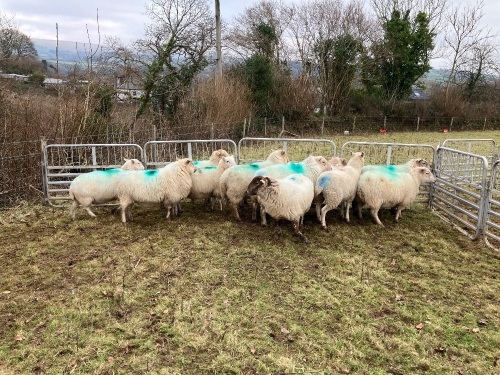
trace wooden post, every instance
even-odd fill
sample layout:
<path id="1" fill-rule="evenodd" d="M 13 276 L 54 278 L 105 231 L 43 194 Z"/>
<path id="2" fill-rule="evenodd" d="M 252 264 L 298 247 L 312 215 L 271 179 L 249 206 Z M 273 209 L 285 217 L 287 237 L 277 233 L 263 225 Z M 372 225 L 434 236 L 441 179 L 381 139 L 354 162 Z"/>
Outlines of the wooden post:
<path id="1" fill-rule="evenodd" d="M 49 202 L 48 197 L 48 182 L 46 172 L 45 148 L 47 145 L 47 141 L 46 137 L 42 137 L 41 140 L 41 165 L 42 173 L 43 199 L 42 204 L 47 206 Z"/>
<path id="2" fill-rule="evenodd" d="M 417 125 L 416 130 L 418 133 L 419 129 L 420 117 L 417 117 Z"/>
<path id="3" fill-rule="evenodd" d="M 452 126 L 454 121 L 454 117 L 451 118 L 451 119 L 449 131 L 453 130 L 452 129 Z"/>
<path id="4" fill-rule="evenodd" d="M 384 122 L 383 129 L 386 129 L 386 124 L 387 116 L 384 117 Z"/>
<path id="5" fill-rule="evenodd" d="M 243 127 L 243 138 L 245 138 L 246 130 L 246 123 L 247 119 L 245 117 Z"/>
<path id="6" fill-rule="evenodd" d="M 483 127 L 483 131 L 485 131 L 486 124 L 487 120 L 486 116 L 484 119 Z"/>
<path id="7" fill-rule="evenodd" d="M 267 137 L 267 117 L 265 117 L 264 120 L 264 136 Z"/>
<path id="8" fill-rule="evenodd" d="M 323 115 L 321 129 L 321 133 L 323 136 L 324 132 L 325 118 L 325 117 Z"/>
<path id="9" fill-rule="evenodd" d="M 354 116 L 352 129 L 352 133 L 354 133 L 356 125 L 356 116 Z"/>
<path id="10" fill-rule="evenodd" d="M 210 139 L 214 139 L 214 125 L 212 121 L 211 126 L 210 135 Z"/>

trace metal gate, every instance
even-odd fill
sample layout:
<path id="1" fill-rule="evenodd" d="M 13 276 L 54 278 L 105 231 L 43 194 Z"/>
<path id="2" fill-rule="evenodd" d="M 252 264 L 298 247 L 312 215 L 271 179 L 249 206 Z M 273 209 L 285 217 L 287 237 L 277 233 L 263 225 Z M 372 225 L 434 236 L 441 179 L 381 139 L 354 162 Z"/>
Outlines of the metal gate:
<path id="1" fill-rule="evenodd" d="M 216 139 L 214 140 L 186 140 L 182 141 L 178 140 L 168 141 L 149 141 L 144 146 L 144 161 L 146 166 L 151 166 L 156 168 L 161 167 L 179 158 L 189 158 L 193 160 L 208 160 L 214 150 L 223 149 L 235 158 L 238 163 L 238 156 L 236 143 L 230 139 Z"/>
<path id="2" fill-rule="evenodd" d="M 433 185 L 433 193 L 431 199 L 431 205 L 437 215 L 454 226 L 472 239 L 483 237 L 486 212 L 486 204 L 488 184 L 488 161 L 486 157 L 443 147 L 438 147 L 435 167 L 436 181 Z"/>
<path id="3" fill-rule="evenodd" d="M 336 145 L 333 141 L 325 139 L 305 139 L 283 138 L 253 138 L 247 137 L 241 139 L 238 143 L 238 149 L 239 159 L 241 163 L 250 163 L 265 160 L 272 150 L 281 149 L 286 151 L 290 161 L 302 161 L 311 155 L 324 156 L 327 160 L 336 155 Z"/>
<path id="4" fill-rule="evenodd" d="M 345 143 L 341 149 L 341 156 L 347 160 L 349 157 L 349 153 L 362 151 L 365 155 L 365 165 L 373 164 L 371 165 L 383 164 L 387 165 L 394 164 L 401 164 L 405 163 L 411 159 L 419 158 L 423 158 L 427 160 L 431 166 L 434 165 L 435 153 L 435 148 L 429 145 L 417 144 L 389 143 L 383 143 L 361 142 L 351 141 Z M 419 197 L 415 203 L 425 203 L 429 202 L 429 197 L 431 193 L 429 185 L 424 185 L 420 187 Z"/>
<path id="5" fill-rule="evenodd" d="M 446 139 L 443 143 L 443 147 L 455 149 L 478 155 L 484 155 L 488 158 L 488 162 L 492 165 L 494 161 L 498 160 L 498 151 L 495 140 L 491 139 Z"/>
<path id="6" fill-rule="evenodd" d="M 488 199 L 486 206 L 487 212 L 485 226 L 485 240 L 488 245 L 500 251 L 500 160 L 497 160 L 492 166 L 490 179 Z"/>
<path id="7" fill-rule="evenodd" d="M 69 200 L 69 186 L 74 178 L 79 175 L 90 171 L 114 168 L 119 168 L 124 162 L 124 158 L 143 160 L 143 156 L 142 148 L 136 144 L 52 144 L 43 146 L 42 161 L 42 172 L 44 196 L 44 204 L 61 206 Z"/>

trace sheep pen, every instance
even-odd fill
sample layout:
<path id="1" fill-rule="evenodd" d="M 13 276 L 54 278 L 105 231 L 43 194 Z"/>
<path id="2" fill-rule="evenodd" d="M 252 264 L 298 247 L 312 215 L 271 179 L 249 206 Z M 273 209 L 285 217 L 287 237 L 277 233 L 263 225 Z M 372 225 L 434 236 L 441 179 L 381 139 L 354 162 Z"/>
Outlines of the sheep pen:
<path id="1" fill-rule="evenodd" d="M 312 211 L 304 219 L 310 244 L 304 243 L 273 222 L 267 229 L 251 222 L 249 210 L 241 210 L 243 224 L 222 213 L 204 210 L 202 201 L 186 206 L 182 216 L 166 224 L 164 212 L 139 205 L 134 210 L 135 221 L 124 227 L 115 213 L 74 221 L 62 209 L 21 202 L 0 212 L 0 260 L 3 266 L 0 286 L 0 373 L 243 373 L 493 373 L 497 372 L 500 341 L 498 300 L 500 256 L 481 241 L 470 241 L 420 203 L 410 207 L 401 223 L 392 223 L 390 211 L 379 212 L 385 229 L 354 216 L 350 225 L 336 215 L 330 215 L 328 230 L 321 230 Z M 110 207 L 95 207 L 98 213 L 109 213 Z"/>

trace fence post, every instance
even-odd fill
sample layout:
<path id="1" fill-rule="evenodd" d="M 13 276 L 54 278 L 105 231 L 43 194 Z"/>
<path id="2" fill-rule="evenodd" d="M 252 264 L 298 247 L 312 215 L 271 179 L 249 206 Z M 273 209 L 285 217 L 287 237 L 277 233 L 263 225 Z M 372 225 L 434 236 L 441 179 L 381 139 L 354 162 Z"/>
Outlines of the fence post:
<path id="1" fill-rule="evenodd" d="M 246 130 L 246 124 L 247 120 L 245 117 L 243 127 L 243 138 L 245 138 Z"/>
<path id="2" fill-rule="evenodd" d="M 386 130 L 386 126 L 387 116 L 384 117 L 384 122 L 383 129 Z"/>
<path id="3" fill-rule="evenodd" d="M 356 125 L 356 116 L 354 116 L 352 129 L 352 133 L 354 133 Z"/>
<path id="4" fill-rule="evenodd" d="M 454 121 L 454 117 L 452 117 L 451 120 L 450 124 L 450 128 L 449 131 L 453 130 L 452 129 L 452 126 Z"/>
<path id="5" fill-rule="evenodd" d="M 418 133 L 419 129 L 420 117 L 417 117 L 417 125 L 416 130 Z"/>
<path id="6" fill-rule="evenodd" d="M 267 137 L 267 117 L 265 117 L 264 120 L 264 136 Z"/>
<path id="7" fill-rule="evenodd" d="M 322 120 L 321 131 L 321 135 L 325 134 L 324 133 L 325 117 L 323 116 Z"/>
<path id="8" fill-rule="evenodd" d="M 483 127 L 483 131 L 485 131 L 486 124 L 487 120 L 486 116 L 484 119 Z"/>
<path id="9" fill-rule="evenodd" d="M 212 121 L 211 125 L 210 138 L 211 139 L 213 140 L 214 138 L 214 125 Z"/>
<path id="10" fill-rule="evenodd" d="M 285 130 L 285 118 L 286 117 L 282 116 L 282 130 L 281 134 L 284 134 Z"/>
<path id="11" fill-rule="evenodd" d="M 45 159 L 46 153 L 45 148 L 47 145 L 47 141 L 46 137 L 41 137 L 41 165 L 42 181 L 43 199 L 42 204 L 44 205 L 48 205 L 48 192 L 47 188 L 48 182 L 46 172 L 46 157 Z"/>

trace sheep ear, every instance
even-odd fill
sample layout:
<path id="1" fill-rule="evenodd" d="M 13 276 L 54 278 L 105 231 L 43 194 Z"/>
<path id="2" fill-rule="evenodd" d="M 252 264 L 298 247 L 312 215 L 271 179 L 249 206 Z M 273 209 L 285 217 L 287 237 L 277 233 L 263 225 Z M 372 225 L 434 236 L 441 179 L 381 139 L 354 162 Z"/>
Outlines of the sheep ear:
<path id="1" fill-rule="evenodd" d="M 364 157 L 364 152 L 361 152 L 361 157 Z"/>
<path id="2" fill-rule="evenodd" d="M 124 157 L 124 161 L 127 162 L 131 159 L 125 158 Z"/>

